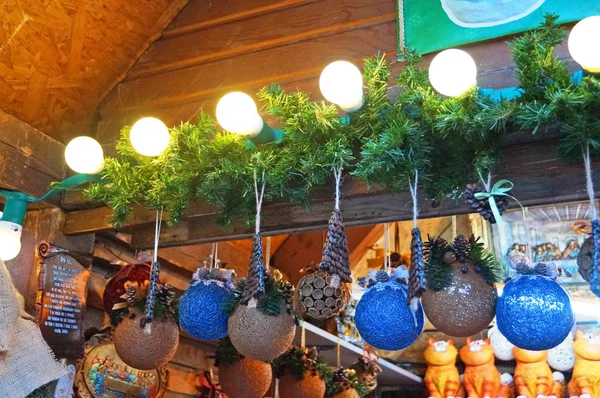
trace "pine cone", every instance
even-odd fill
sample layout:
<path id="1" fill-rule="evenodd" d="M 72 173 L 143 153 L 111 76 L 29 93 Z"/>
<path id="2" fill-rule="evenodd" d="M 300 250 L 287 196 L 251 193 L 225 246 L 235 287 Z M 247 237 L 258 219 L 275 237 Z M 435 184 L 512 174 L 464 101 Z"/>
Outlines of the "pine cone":
<path id="1" fill-rule="evenodd" d="M 536 274 L 540 275 L 544 275 L 544 276 L 548 275 L 548 267 L 546 264 L 542 263 L 539 263 L 535 265 L 534 269 Z"/>
<path id="2" fill-rule="evenodd" d="M 387 272 L 383 270 L 379 270 L 378 272 L 377 270 L 376 276 L 377 282 L 387 282 L 390 280 L 390 276 Z"/>
<path id="3" fill-rule="evenodd" d="M 260 294 L 265 293 L 265 280 L 267 276 L 267 272 L 263 264 L 263 255 L 261 238 L 259 234 L 255 234 L 254 237 L 250 262 L 249 269 L 242 294 L 241 303 L 245 305 L 253 298 L 258 298 Z"/>
<path id="4" fill-rule="evenodd" d="M 411 262 L 408 286 L 407 304 L 414 298 L 420 298 L 425 289 L 424 257 L 423 254 L 423 245 L 421 237 L 421 233 L 419 228 L 413 228 L 412 232 L 411 249 Z"/>
<path id="5" fill-rule="evenodd" d="M 351 283 L 352 279 L 349 261 L 349 253 L 347 247 L 346 233 L 341 214 L 339 210 L 334 210 L 330 219 L 327 239 L 320 265 L 320 269 L 324 270 L 331 275 L 337 274 L 340 278 L 340 283 Z"/>
<path id="6" fill-rule="evenodd" d="M 452 248 L 453 253 L 455 254 L 459 262 L 462 263 L 466 262 L 469 255 L 469 249 L 470 247 L 469 242 L 464 235 L 457 235 L 454 241 Z"/>
<path id="7" fill-rule="evenodd" d="M 465 190 L 465 200 L 468 206 L 473 210 L 479 213 L 484 219 L 488 220 L 492 224 L 497 222 L 494 216 L 489 203 L 488 199 L 482 199 L 482 200 L 475 198 L 475 193 L 484 192 L 482 188 L 477 184 L 468 184 Z M 494 195 L 494 199 L 498 208 L 500 214 L 504 213 L 508 207 L 510 202 L 507 196 L 502 196 Z"/>
<path id="8" fill-rule="evenodd" d="M 531 269 L 527 264 L 523 263 L 518 263 L 516 267 L 516 272 L 519 274 L 526 275 L 531 273 Z"/>
<path id="9" fill-rule="evenodd" d="M 132 307 L 137 300 L 137 289 L 134 285 L 130 285 L 127 290 L 126 293 L 126 299 L 127 303 Z"/>

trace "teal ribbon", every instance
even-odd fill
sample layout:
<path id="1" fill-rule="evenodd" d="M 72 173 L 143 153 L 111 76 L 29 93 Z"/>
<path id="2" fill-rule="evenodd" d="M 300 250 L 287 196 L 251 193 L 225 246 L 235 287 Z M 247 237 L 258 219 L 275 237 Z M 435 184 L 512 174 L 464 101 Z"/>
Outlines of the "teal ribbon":
<path id="1" fill-rule="evenodd" d="M 479 192 L 474 194 L 474 197 L 479 200 L 487 199 L 497 224 L 502 224 L 501 215 L 496 202 L 495 196 L 505 196 L 510 198 L 514 200 L 520 204 L 517 199 L 507 193 L 511 191 L 514 185 L 510 180 L 502 179 L 495 183 L 491 188 L 490 192 Z"/>

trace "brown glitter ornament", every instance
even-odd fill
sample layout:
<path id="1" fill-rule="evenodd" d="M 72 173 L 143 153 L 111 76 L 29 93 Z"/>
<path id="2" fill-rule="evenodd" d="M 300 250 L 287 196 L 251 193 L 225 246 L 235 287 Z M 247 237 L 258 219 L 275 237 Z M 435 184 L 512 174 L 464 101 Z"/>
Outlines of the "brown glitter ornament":
<path id="1" fill-rule="evenodd" d="M 244 356 L 263 361 L 269 361 L 274 359 L 283 354 L 291 345 L 295 336 L 296 326 L 294 318 L 285 311 L 276 316 L 270 315 L 266 315 L 258 309 L 243 305 L 238 305 L 229 319 L 228 324 L 229 338 L 236 349 Z"/>
<path id="2" fill-rule="evenodd" d="M 377 388 L 378 380 L 377 382 L 378 376 L 382 371 L 382 368 L 378 365 L 377 361 L 371 359 L 364 356 L 359 358 L 358 362 L 350 368 L 355 371 L 357 376 L 361 382 L 365 385 L 367 393 L 373 392 Z"/>
<path id="3" fill-rule="evenodd" d="M 360 398 L 360 396 L 356 390 L 354 389 L 347 389 L 349 390 L 345 390 L 333 396 L 335 397 L 332 398 Z"/>
<path id="4" fill-rule="evenodd" d="M 348 284 L 343 283 L 337 288 L 331 286 L 331 275 L 323 270 L 319 270 L 303 277 L 300 281 L 296 293 L 296 297 L 299 308 L 302 313 L 316 320 L 326 320 L 336 315 L 341 311 L 348 301 L 350 296 Z"/>
<path id="5" fill-rule="evenodd" d="M 302 380 L 298 380 L 293 376 L 289 374 L 286 374 L 279 378 L 279 392 L 281 398 L 322 398 L 325 396 L 326 388 L 325 382 L 319 375 L 315 374 L 311 371 L 306 371 Z"/>
<path id="6" fill-rule="evenodd" d="M 249 358 L 243 358 L 233 364 L 219 366 L 219 381 L 222 391 L 230 398 L 262 398 L 268 391 L 272 381 L 272 370 L 269 363 L 259 361 Z"/>
<path id="7" fill-rule="evenodd" d="M 177 324 L 171 320 L 167 319 L 154 318 L 151 324 L 151 331 L 150 335 L 146 335 L 143 329 L 140 325 L 140 321 L 143 316 L 142 312 L 136 309 L 130 309 L 130 316 L 124 316 L 120 323 L 114 328 L 113 337 L 115 348 L 118 355 L 126 364 L 134 368 L 142 370 L 151 370 L 163 366 L 171 360 L 175 354 L 178 346 L 179 338 L 179 330 Z"/>
<path id="8" fill-rule="evenodd" d="M 451 284 L 438 291 L 428 288 L 423 294 L 421 299 L 424 311 L 430 322 L 440 331 L 453 337 L 466 337 L 479 333 L 489 325 L 495 316 L 496 305 L 498 297 L 496 288 L 485 280 L 483 276 L 476 272 L 473 264 L 468 261 L 463 264 L 455 262 L 449 265 L 452 278 Z M 468 268 L 467 273 L 461 270 L 464 266 Z"/>

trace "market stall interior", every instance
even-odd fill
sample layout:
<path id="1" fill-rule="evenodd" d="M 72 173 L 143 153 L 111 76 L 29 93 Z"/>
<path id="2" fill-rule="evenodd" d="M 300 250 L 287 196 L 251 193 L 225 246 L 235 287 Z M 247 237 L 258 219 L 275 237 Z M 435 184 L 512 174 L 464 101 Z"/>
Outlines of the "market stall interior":
<path id="1" fill-rule="evenodd" d="M 429 0 L 259 0 L 216 3 L 208 0 L 157 1 L 142 6 L 133 1 L 58 1 L 3 4 L 0 59 L 0 398 L 155 398 L 532 397 L 600 398 L 600 226 L 596 194 L 600 181 L 600 14 L 594 1 L 541 0 L 521 2 Z"/>

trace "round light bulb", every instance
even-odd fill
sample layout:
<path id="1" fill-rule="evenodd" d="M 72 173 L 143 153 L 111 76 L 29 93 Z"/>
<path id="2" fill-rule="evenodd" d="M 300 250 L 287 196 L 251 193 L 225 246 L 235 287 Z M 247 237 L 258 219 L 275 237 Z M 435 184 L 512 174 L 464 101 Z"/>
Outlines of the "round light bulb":
<path id="1" fill-rule="evenodd" d="M 14 259 L 19 253 L 21 249 L 21 242 L 22 226 L 8 221 L 0 221 L 0 260 L 7 261 Z"/>
<path id="2" fill-rule="evenodd" d="M 474 61 L 470 55 L 464 51 L 456 49 L 448 49 L 437 54 L 432 61 L 429 68 L 429 79 L 434 89 L 444 96 L 453 97 L 461 96 L 469 90 L 476 86 L 477 67 Z"/>
<path id="3" fill-rule="evenodd" d="M 245 135 L 254 135 L 258 133 L 262 130 L 264 123 L 257 110 L 256 104 L 250 96 L 241 92 L 231 92 L 222 97 L 217 104 L 216 115 L 218 121 L 222 128 L 230 132 Z"/>
<path id="4" fill-rule="evenodd" d="M 134 149 L 140 154 L 146 156 L 157 156 L 164 152 L 168 146 L 170 141 L 170 134 L 166 125 L 159 119 L 151 117 L 147 117 L 139 120 L 132 126 L 130 133 L 130 141 Z"/>
<path id="5" fill-rule="evenodd" d="M 345 61 L 335 61 L 327 66 L 321 73 L 319 83 L 321 92 L 326 99 L 348 112 L 352 112 L 361 108 L 363 104 L 363 82 L 360 70 L 352 63 Z"/>
<path id="6" fill-rule="evenodd" d="M 568 42 L 568 48 L 572 58 L 584 69 L 592 73 L 600 73 L 600 16 L 590 16 L 580 21 L 574 26 L 569 35 Z"/>
<path id="7" fill-rule="evenodd" d="M 84 136 L 80 136 L 75 138 L 69 142 L 65 150 L 65 159 L 68 166 L 75 172 L 83 174 L 97 174 L 102 170 L 104 163 L 104 159 L 103 150 L 100 144 L 93 138 Z"/>

